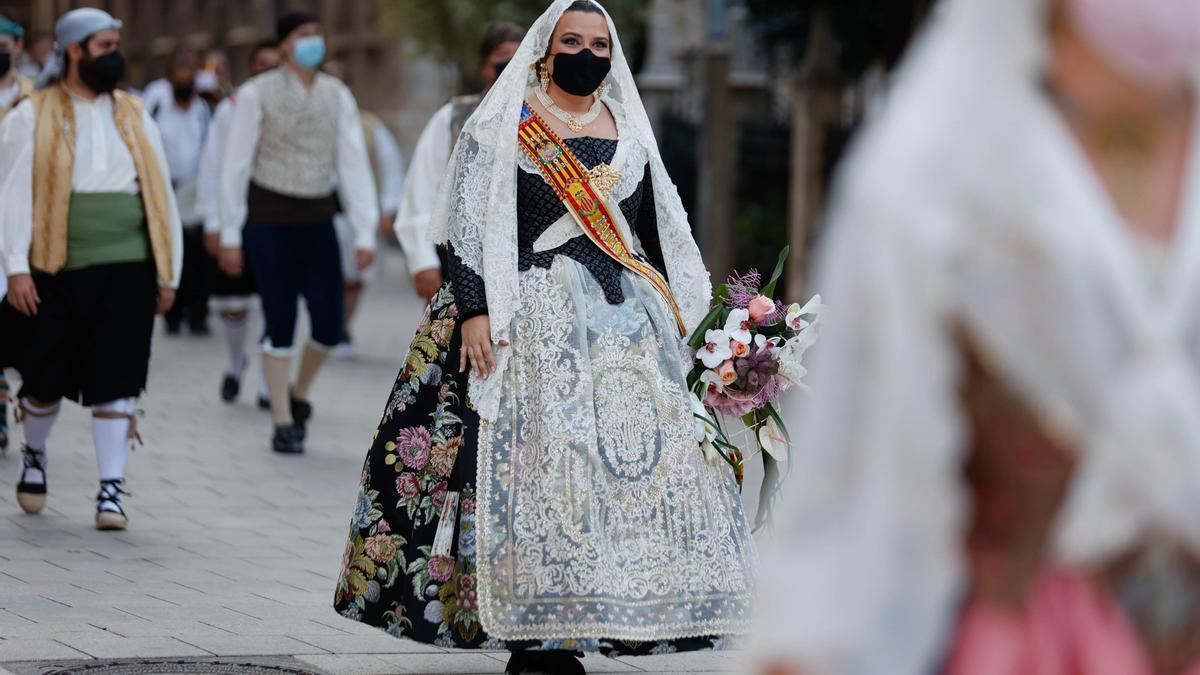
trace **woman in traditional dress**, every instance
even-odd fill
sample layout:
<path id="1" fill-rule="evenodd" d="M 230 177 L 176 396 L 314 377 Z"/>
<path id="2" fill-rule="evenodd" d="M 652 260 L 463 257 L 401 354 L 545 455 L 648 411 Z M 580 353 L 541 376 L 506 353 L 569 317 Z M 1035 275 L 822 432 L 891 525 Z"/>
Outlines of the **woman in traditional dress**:
<path id="1" fill-rule="evenodd" d="M 390 398 L 366 463 L 336 599 L 339 613 L 403 637 L 447 647 L 513 650 L 508 672 L 583 672 L 573 653 L 644 654 L 715 648 L 747 626 L 753 551 L 734 479 L 729 468 L 704 462 L 686 379 L 689 363 L 681 337 L 684 327 L 698 325 L 710 304 L 709 278 L 665 167 L 612 23 L 602 6 L 588 0 L 557 0 L 540 18 L 459 136 L 432 223 L 433 237 L 449 248 L 449 279 L 432 301 Z"/>
<path id="2" fill-rule="evenodd" d="M 943 3 L 842 177 L 818 279 L 829 306 L 821 345 L 809 359 L 812 396 L 796 403 L 793 429 L 804 430 L 776 535 L 780 549 L 766 556 L 757 673 L 1015 675 L 1144 675 L 1200 672 L 1200 171 L 1195 83 L 1200 57 L 1200 1 L 1191 0 L 952 0 Z"/>

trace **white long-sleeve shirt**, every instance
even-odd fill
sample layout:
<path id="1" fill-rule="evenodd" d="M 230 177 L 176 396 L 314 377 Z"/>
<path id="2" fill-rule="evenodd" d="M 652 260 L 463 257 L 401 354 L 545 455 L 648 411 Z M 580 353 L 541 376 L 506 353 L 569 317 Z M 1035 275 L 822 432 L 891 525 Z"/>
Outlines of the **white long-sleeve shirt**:
<path id="1" fill-rule="evenodd" d="M 7 275 L 28 274 L 30 270 L 28 258 L 32 241 L 33 197 L 33 160 L 35 145 L 35 112 L 33 100 L 25 100 L 0 123 L 0 249 Z M 135 164 L 113 120 L 113 102 L 110 95 L 102 95 L 90 101 L 72 95 L 76 124 L 72 190 L 81 193 L 118 193 L 139 194 L 139 187 Z M 171 287 L 178 287 L 182 263 L 182 230 L 174 193 L 167 188 L 173 269 Z M 165 185 L 170 186 L 170 173 L 158 128 L 148 113 L 143 111 L 143 124 Z"/>
<path id="2" fill-rule="evenodd" d="M 156 108 L 150 107 L 145 108 L 154 118 L 162 138 L 173 182 L 177 185 L 194 180 L 198 173 L 202 149 L 211 118 L 208 106 L 201 100 L 196 97 L 186 109 L 181 107 L 172 99 Z"/>
<path id="3" fill-rule="evenodd" d="M 428 232 L 441 181 L 449 163 L 451 151 L 451 124 L 454 104 L 448 103 L 436 112 L 424 128 L 416 146 L 404 184 L 403 192 L 393 229 L 405 253 L 409 272 L 413 274 L 421 271 L 441 267 L 434 243 L 428 239 Z"/>
<path id="4" fill-rule="evenodd" d="M 197 213 L 203 220 L 205 234 L 221 233 L 220 210 L 220 179 L 221 163 L 232 123 L 232 114 L 235 99 L 230 97 L 221 101 L 216 108 L 209 126 L 208 135 L 201 153 L 199 170 L 197 177 Z"/>
<path id="5" fill-rule="evenodd" d="M 376 234 L 379 218 L 379 205 L 356 102 L 347 87 L 339 87 L 335 172 L 334 181 L 344 212 L 355 232 L 356 248 L 374 251 L 376 245 Z M 247 197 L 260 134 L 263 112 L 255 81 L 243 85 L 238 91 L 220 170 L 220 196 L 221 244 L 225 247 L 240 247 L 247 213 Z"/>
<path id="6" fill-rule="evenodd" d="M 381 214 L 397 213 L 405 182 L 405 167 L 404 160 L 395 138 L 383 123 L 374 126 L 372 138 L 366 140 L 372 143 L 377 161 L 379 202 Z"/>

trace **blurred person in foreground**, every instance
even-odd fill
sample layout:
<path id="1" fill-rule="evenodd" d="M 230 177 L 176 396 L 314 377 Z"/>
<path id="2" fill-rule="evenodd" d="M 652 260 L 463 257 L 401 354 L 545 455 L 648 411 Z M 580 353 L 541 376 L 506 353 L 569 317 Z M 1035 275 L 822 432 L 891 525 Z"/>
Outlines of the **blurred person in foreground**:
<path id="1" fill-rule="evenodd" d="M 245 83 L 239 90 L 220 168 L 221 267 L 232 276 L 240 276 L 247 260 L 252 270 L 266 325 L 263 343 L 263 368 L 267 383 L 274 431 L 271 442 L 274 452 L 293 454 L 303 452 L 308 423 L 313 411 L 308 394 L 330 351 L 341 343 L 344 325 L 344 279 L 338 242 L 332 220 L 341 205 L 355 232 L 355 266 L 364 270 L 373 262 L 379 216 L 377 197 L 356 102 L 350 90 L 337 79 L 318 70 L 327 53 L 321 26 L 313 15 L 295 10 L 279 17 L 276 30 L 285 64 Z M 299 298 L 304 297 L 311 323 L 310 337 L 302 352 L 294 387 L 290 384 Z"/>
<path id="2" fill-rule="evenodd" d="M 948 0 L 900 71 L 882 116 L 869 126 L 841 177 L 817 279 L 830 308 L 825 333 L 810 365 L 811 395 L 795 402 L 790 421 L 803 432 L 765 568 L 754 672 L 765 674 L 1132 675 L 1200 673 L 1200 200 L 1195 84 L 1200 54 L 1200 0 Z"/>
<path id="3" fill-rule="evenodd" d="M 518 25 L 507 22 L 493 22 L 488 26 L 480 46 L 480 74 L 485 84 L 485 91 L 477 94 L 455 97 L 435 113 L 423 130 L 416 145 L 394 224 L 396 237 L 404 251 L 409 273 L 413 276 L 414 289 L 418 296 L 428 301 L 442 284 L 444 264 L 437 248 L 428 238 L 429 224 L 437 199 L 439 186 L 450 160 L 451 152 L 464 125 L 512 58 L 524 36 L 524 30 Z"/>
<path id="4" fill-rule="evenodd" d="M 753 549 L 732 470 L 705 462 L 687 384 L 680 328 L 698 324 L 710 307 L 709 277 L 674 185 L 670 180 L 614 25 L 602 6 L 590 0 L 557 0 L 541 15 L 458 137 L 430 224 L 434 240 L 447 246 L 448 278 L 426 309 L 367 456 L 335 600 L 338 613 L 400 637 L 445 647 L 510 650 L 508 673 L 583 673 L 579 652 L 631 655 L 724 648 L 749 626 Z"/>
<path id="5" fill-rule="evenodd" d="M 22 468 L 17 486 L 17 504 L 28 514 L 41 513 L 46 503 L 48 439 L 65 397 L 91 409 L 91 426 L 100 480 L 95 525 L 102 530 L 124 529 L 128 523 L 122 502 L 126 463 L 132 439 L 137 439 L 134 402 L 146 387 L 155 314 L 169 310 L 180 275 L 182 259 L 181 228 L 170 180 L 169 167 L 157 127 L 139 99 L 117 89 L 126 64 L 120 50 L 122 23 L 100 9 L 82 8 L 64 14 L 54 26 L 59 51 L 43 73 L 47 85 L 24 100 L 0 125 L 0 246 L 9 283 L 8 299 L 0 308 L 0 337 L 17 346 L 17 367 L 24 379 L 20 397 L 25 443 Z"/>
<path id="6" fill-rule="evenodd" d="M 255 290 L 253 277 L 249 266 L 244 265 L 240 276 L 232 276 L 218 268 L 212 270 L 211 286 L 212 306 L 218 312 L 225 336 L 229 359 L 220 383 L 220 398 L 229 404 L 238 398 L 244 373 L 248 365 L 246 346 L 250 327 L 250 316 Z M 221 165 L 227 144 L 237 97 L 236 92 L 221 100 L 216 106 L 201 156 L 197 185 L 197 210 L 204 222 L 204 244 L 206 252 L 214 260 L 219 257 L 221 225 L 220 214 Z M 276 40 L 263 40 L 251 49 L 249 71 L 251 78 L 279 67 L 282 59 Z M 264 383 L 259 394 L 259 407 L 270 407 Z"/>

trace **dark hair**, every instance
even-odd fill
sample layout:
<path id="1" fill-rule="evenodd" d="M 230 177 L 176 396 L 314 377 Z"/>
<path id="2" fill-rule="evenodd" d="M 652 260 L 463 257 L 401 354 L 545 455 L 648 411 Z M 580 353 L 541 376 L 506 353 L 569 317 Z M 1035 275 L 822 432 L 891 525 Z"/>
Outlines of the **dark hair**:
<path id="1" fill-rule="evenodd" d="M 199 55 L 197 51 L 189 47 L 180 45 L 172 53 L 168 66 L 169 71 L 175 68 L 180 67 L 195 69 L 199 67 Z"/>
<path id="2" fill-rule="evenodd" d="M 604 13 L 600 7 L 600 6 L 589 0 L 577 0 L 569 6 L 568 6 L 564 13 L 573 11 L 593 13 L 603 15 Z"/>
<path id="3" fill-rule="evenodd" d="M 290 11 L 280 16 L 276 23 L 276 37 L 281 43 L 285 40 L 297 29 L 305 25 L 319 22 L 315 15 L 305 11 Z"/>
<path id="4" fill-rule="evenodd" d="M 252 66 L 257 58 L 260 52 L 270 49 L 279 49 L 279 41 L 272 39 L 264 39 L 253 45 L 249 55 L 249 60 Z"/>
<path id="5" fill-rule="evenodd" d="M 480 61 L 486 61 L 491 53 L 502 44 L 513 42 L 521 42 L 525 36 L 525 30 L 515 23 L 503 21 L 498 21 L 488 24 L 480 48 Z"/>

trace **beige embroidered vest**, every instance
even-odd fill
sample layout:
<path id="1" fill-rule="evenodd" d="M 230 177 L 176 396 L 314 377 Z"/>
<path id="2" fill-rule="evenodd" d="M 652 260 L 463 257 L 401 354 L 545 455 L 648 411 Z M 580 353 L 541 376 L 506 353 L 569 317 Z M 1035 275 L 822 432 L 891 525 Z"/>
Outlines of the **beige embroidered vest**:
<path id="1" fill-rule="evenodd" d="M 32 241 L 30 259 L 31 267 L 53 274 L 61 270 L 67 262 L 67 211 L 72 191 L 75 136 L 74 106 L 65 87 L 60 84 L 31 94 L 35 110 L 35 133 Z M 135 97 L 116 90 L 113 94 L 114 121 L 132 157 L 138 178 L 140 194 L 146 216 L 152 255 L 161 282 L 173 282 L 173 268 L 168 189 L 143 125 L 142 102 Z"/>
<path id="2" fill-rule="evenodd" d="M 318 72 L 313 85 L 308 91 L 300 84 L 297 77 L 284 66 L 254 78 L 261 108 L 260 136 L 252 172 L 253 182 L 276 193 L 294 197 L 311 198 L 329 196 L 333 191 L 338 127 L 342 84 L 334 77 Z"/>

